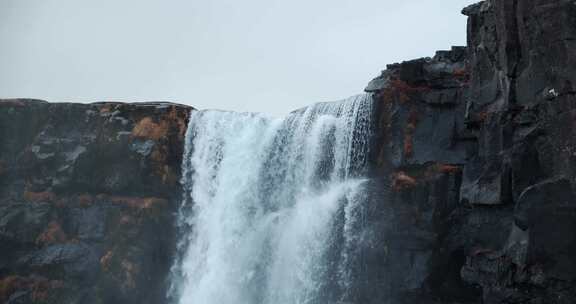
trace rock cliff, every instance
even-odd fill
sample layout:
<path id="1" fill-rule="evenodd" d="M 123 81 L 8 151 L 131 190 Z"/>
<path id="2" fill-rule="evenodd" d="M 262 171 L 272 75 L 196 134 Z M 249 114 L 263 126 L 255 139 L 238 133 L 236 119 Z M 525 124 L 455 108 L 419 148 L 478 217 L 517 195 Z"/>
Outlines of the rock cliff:
<path id="1" fill-rule="evenodd" d="M 173 215 L 181 199 L 179 181 L 183 142 L 190 107 L 165 103 L 129 104 L 110 103 L 82 104 L 49 103 L 35 100 L 0 100 L 0 303 L 161 303 L 165 298 L 166 275 L 172 262 L 175 234 Z"/>
<path id="2" fill-rule="evenodd" d="M 487 0 L 463 9 L 468 18 L 468 46 L 437 52 L 435 56 L 391 65 L 365 88 L 375 97 L 375 135 L 371 154 L 370 216 L 367 220 L 366 248 L 359 249 L 360 259 L 367 267 L 359 269 L 356 290 L 359 303 L 572 303 L 576 300 L 576 201 L 573 191 L 576 181 L 576 2 L 566 0 Z M 174 254 L 176 230 L 174 216 L 180 201 L 180 163 L 190 107 L 166 103 L 125 104 L 115 103 L 77 104 L 52 104 L 35 100 L 0 100 L 0 303 L 165 303 L 166 279 Z"/>
<path id="3" fill-rule="evenodd" d="M 576 200 L 573 191 L 576 174 L 576 135 L 573 127 L 576 116 L 576 98 L 574 86 L 576 82 L 576 2 L 555 0 L 489 0 L 467 7 L 462 12 L 468 16 L 468 47 L 439 52 L 433 57 L 391 65 L 365 89 L 375 93 L 378 101 L 378 136 L 374 158 L 374 175 L 384 180 L 376 187 L 383 190 L 374 203 L 383 215 L 374 219 L 385 249 L 374 249 L 375 254 L 384 252 L 381 265 L 391 276 L 385 283 L 399 303 L 573 303 L 576 299 Z"/>

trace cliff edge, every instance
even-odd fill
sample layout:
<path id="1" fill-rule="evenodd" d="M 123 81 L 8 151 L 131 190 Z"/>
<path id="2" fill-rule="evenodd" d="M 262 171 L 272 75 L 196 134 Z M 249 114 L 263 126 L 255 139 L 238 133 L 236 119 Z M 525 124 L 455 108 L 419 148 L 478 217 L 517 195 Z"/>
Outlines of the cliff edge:
<path id="1" fill-rule="evenodd" d="M 176 240 L 173 215 L 179 206 L 181 195 L 179 181 L 183 144 L 190 107 L 166 103 L 149 103 L 131 104 L 109 103 L 84 104 L 50 103 L 37 100 L 15 99 L 0 101 L 0 303 L 162 303 L 165 299 L 166 277 L 172 262 Z"/>
<path id="2" fill-rule="evenodd" d="M 573 303 L 576 298 L 576 199 L 573 191 L 576 179 L 576 137 L 574 123 L 576 116 L 576 5 L 573 1 L 543 0 L 489 0 L 464 8 L 463 13 L 468 16 L 468 47 L 437 52 L 437 56 L 391 65 L 365 89 L 375 94 L 378 107 L 378 138 L 375 144 L 374 175 L 382 180 L 376 187 L 382 192 L 372 204 L 384 214 L 373 220 L 386 247 L 372 250 L 382 258 L 381 270 L 393 274 L 382 280 L 399 303 Z"/>

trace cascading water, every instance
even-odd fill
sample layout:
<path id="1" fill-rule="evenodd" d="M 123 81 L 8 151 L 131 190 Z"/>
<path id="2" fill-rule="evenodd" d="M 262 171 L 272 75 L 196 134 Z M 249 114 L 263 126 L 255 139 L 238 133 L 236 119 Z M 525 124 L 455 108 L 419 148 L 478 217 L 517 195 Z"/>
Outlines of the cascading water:
<path id="1" fill-rule="evenodd" d="M 183 235 L 179 245 L 180 255 L 173 268 L 172 285 L 170 296 L 177 304 L 319 304 L 336 303 L 345 299 L 351 280 L 349 250 L 357 240 L 353 232 L 360 220 L 357 210 L 364 197 L 363 185 L 365 181 L 362 177 L 367 161 L 372 99 L 370 95 L 360 95 L 340 102 L 317 104 L 290 114 L 282 119 L 257 114 L 216 111 L 197 111 L 192 113 L 187 133 L 183 168 L 184 172 L 183 183 L 186 193 L 179 217 L 181 229 Z"/>

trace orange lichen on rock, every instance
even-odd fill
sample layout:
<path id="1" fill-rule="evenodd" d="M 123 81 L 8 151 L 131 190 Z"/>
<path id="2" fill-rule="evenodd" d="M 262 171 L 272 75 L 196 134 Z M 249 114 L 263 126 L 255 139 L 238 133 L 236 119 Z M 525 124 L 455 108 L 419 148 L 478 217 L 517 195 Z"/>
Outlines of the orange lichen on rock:
<path id="1" fill-rule="evenodd" d="M 144 117 L 137 122 L 132 131 L 132 136 L 138 138 L 143 138 L 147 139 L 158 140 L 166 137 L 173 132 L 176 134 L 176 131 L 182 140 L 187 130 L 187 121 L 189 113 L 186 111 L 180 111 L 178 106 L 174 105 L 169 107 L 169 111 L 160 116 L 158 119 L 154 120 L 150 117 Z"/>
<path id="2" fill-rule="evenodd" d="M 93 203 L 94 199 L 92 195 L 88 194 L 82 194 L 77 196 L 77 201 L 79 205 L 83 207 L 87 207 L 91 205 Z"/>
<path id="3" fill-rule="evenodd" d="M 409 188 L 415 187 L 418 183 L 415 178 L 412 177 L 408 175 L 403 171 L 400 171 L 393 174 L 392 188 L 397 191 L 403 190 Z"/>
<path id="4" fill-rule="evenodd" d="M 36 244 L 47 245 L 54 244 L 63 243 L 67 241 L 67 237 L 61 227 L 59 223 L 55 221 L 51 221 L 48 225 L 45 231 L 38 236 L 36 240 Z"/>
<path id="5" fill-rule="evenodd" d="M 461 169 L 459 166 L 444 164 L 437 164 L 437 168 L 440 172 L 445 173 L 457 173 L 461 171 Z"/>
<path id="6" fill-rule="evenodd" d="M 424 181 L 429 181 L 437 179 L 441 177 L 445 174 L 455 174 L 461 172 L 462 168 L 460 166 L 440 163 L 432 163 L 427 166 L 419 175 L 419 180 Z"/>
<path id="7" fill-rule="evenodd" d="M 8 276 L 0 280 L 0 302 L 5 304 L 12 294 L 20 290 L 31 290 L 31 299 L 35 302 L 39 302 L 47 300 L 50 294 L 53 290 L 63 288 L 65 284 L 61 281 L 55 280 L 50 280 L 43 278 L 36 278 L 17 276 Z"/>
<path id="8" fill-rule="evenodd" d="M 483 111 L 477 114 L 477 116 L 479 121 L 483 121 L 482 122 L 487 120 L 488 116 L 488 112 L 487 111 Z"/>
<path id="9" fill-rule="evenodd" d="M 405 131 L 403 144 L 403 148 L 404 156 L 407 157 L 411 157 L 413 154 L 413 135 L 415 128 L 415 124 L 411 123 L 409 123 L 406 128 Z"/>
<path id="10" fill-rule="evenodd" d="M 408 122 L 404 131 L 403 149 L 403 153 L 406 158 L 407 156 L 407 158 L 412 156 L 414 151 L 413 142 L 414 134 L 416 129 L 417 121 L 417 112 L 413 110 L 412 112 L 411 110 L 408 120 Z"/>
<path id="11" fill-rule="evenodd" d="M 179 134 L 182 138 L 185 134 L 187 129 L 186 117 L 180 117 L 176 106 L 172 106 L 170 111 L 167 116 L 167 118 L 171 121 L 172 121 L 176 122 L 179 132 Z"/>
<path id="12" fill-rule="evenodd" d="M 55 197 L 55 194 L 51 192 L 47 191 L 39 192 L 34 192 L 26 190 L 25 192 L 24 190 L 23 196 L 24 200 L 28 202 L 50 202 L 54 201 Z"/>
<path id="13" fill-rule="evenodd" d="M 467 69 L 463 68 L 462 69 L 458 69 L 454 70 L 453 75 L 455 77 L 465 82 L 468 82 L 470 79 L 470 74 Z"/>
<path id="14" fill-rule="evenodd" d="M 413 154 L 413 146 L 412 135 L 407 133 L 404 139 L 403 148 L 405 157 L 411 157 Z"/>
<path id="15" fill-rule="evenodd" d="M 391 88 L 387 87 L 377 93 L 377 95 L 383 103 L 392 103 L 394 100 L 394 92 Z"/>
<path id="16" fill-rule="evenodd" d="M 402 80 L 398 79 L 393 79 L 390 81 L 390 85 L 394 88 L 402 92 L 409 93 L 416 89 L 415 88 L 411 86 L 406 82 Z"/>
<path id="17" fill-rule="evenodd" d="M 158 140 L 167 136 L 169 127 L 168 122 L 164 120 L 160 120 L 159 122 L 155 122 L 149 117 L 145 117 L 138 122 L 134 127 L 132 131 L 132 136 L 138 138 L 143 138 L 147 139 Z"/>
<path id="18" fill-rule="evenodd" d="M 412 92 L 411 88 L 406 82 L 399 80 L 392 80 L 390 85 L 394 88 L 398 95 L 398 99 L 401 103 L 405 103 L 409 101 L 410 99 L 410 95 Z"/>
<path id="19" fill-rule="evenodd" d="M 406 82 L 399 79 L 395 78 L 390 80 L 387 86 L 378 93 L 380 99 L 387 103 L 398 101 L 402 103 L 405 103 L 411 100 L 411 99 L 415 93 L 425 90 L 425 87 L 418 87 L 412 86 Z"/>
<path id="20" fill-rule="evenodd" d="M 410 101 L 411 97 L 416 93 L 424 91 L 428 89 L 427 87 L 417 86 L 413 86 L 405 81 L 398 79 L 391 79 L 389 85 L 391 89 L 397 93 L 398 100 L 403 103 Z"/>
<path id="21" fill-rule="evenodd" d="M 166 199 L 153 197 L 142 198 L 138 197 L 113 196 L 108 199 L 114 203 L 125 205 L 132 208 L 145 209 L 160 208 L 168 205 L 168 201 Z"/>

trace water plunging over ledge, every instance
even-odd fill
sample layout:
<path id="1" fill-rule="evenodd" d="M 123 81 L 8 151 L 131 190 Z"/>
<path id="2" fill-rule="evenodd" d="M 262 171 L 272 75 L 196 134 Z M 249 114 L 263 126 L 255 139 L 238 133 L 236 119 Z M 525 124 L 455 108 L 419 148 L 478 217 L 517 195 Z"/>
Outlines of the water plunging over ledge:
<path id="1" fill-rule="evenodd" d="M 359 95 L 343 101 L 332 103 L 320 103 L 291 113 L 284 118 L 273 118 L 260 114 L 217 111 L 196 111 L 192 113 L 187 133 L 183 169 L 184 202 L 179 215 L 180 234 L 179 257 L 173 266 L 172 285 L 169 296 L 178 304 L 293 304 L 302 303 L 327 304 L 346 300 L 352 278 L 350 251 L 358 240 L 354 232 L 362 220 L 357 210 L 365 197 L 364 177 L 368 156 L 372 103 L 371 95 Z"/>

